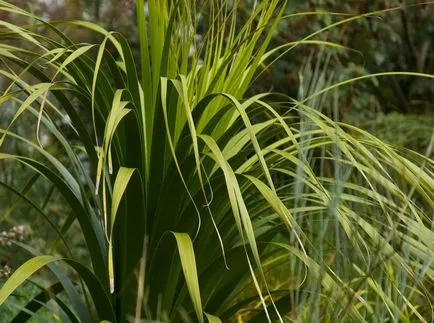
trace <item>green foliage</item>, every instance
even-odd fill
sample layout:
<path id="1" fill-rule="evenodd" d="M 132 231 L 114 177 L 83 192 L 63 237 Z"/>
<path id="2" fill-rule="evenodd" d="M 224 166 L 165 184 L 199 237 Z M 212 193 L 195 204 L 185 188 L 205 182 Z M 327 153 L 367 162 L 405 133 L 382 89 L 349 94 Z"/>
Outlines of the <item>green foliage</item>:
<path id="1" fill-rule="evenodd" d="M 432 74 L 434 70 L 434 58 L 432 54 L 434 22 L 432 18 L 434 14 L 434 6 L 431 2 L 423 3 L 416 1 L 405 1 L 407 6 L 401 6 L 404 2 L 397 0 L 362 1 L 312 0 L 299 2 L 290 1 L 285 13 L 289 16 L 279 24 L 278 32 L 272 40 L 276 45 L 300 39 L 332 24 L 365 14 L 365 18 L 352 20 L 339 28 L 327 29 L 316 37 L 341 44 L 356 51 L 335 52 L 331 53 L 331 63 L 327 67 L 328 73 L 341 80 L 367 73 L 376 73 L 380 71 L 418 71 Z M 358 84 L 341 90 L 340 97 L 341 115 L 365 116 L 368 111 L 372 113 L 379 110 L 384 113 L 397 112 L 405 114 L 421 114 L 432 111 L 434 94 L 432 84 L 429 80 L 392 75 L 369 84 Z M 297 85 L 301 83 L 297 73 L 301 64 L 305 63 L 308 57 L 318 57 L 318 48 L 302 47 L 297 50 L 297 55 L 287 56 L 277 62 L 264 77 L 265 81 L 257 83 L 261 89 L 269 90 L 270 83 L 276 91 L 295 95 L 295 88 L 288 88 L 287 83 Z M 294 12 L 304 12 L 304 14 L 298 14 Z"/>
<path id="2" fill-rule="evenodd" d="M 0 47 L 2 63 L 0 73 L 9 85 L 0 95 L 1 104 L 16 102 L 14 114 L 0 131 L 2 146 L 0 159 L 20 164 L 54 187 L 70 211 L 61 224 L 51 222 L 56 239 L 48 249 L 40 251 L 20 242 L 16 244 L 34 256 L 15 271 L 0 291 L 0 303 L 36 271 L 45 266 L 51 271 L 51 293 L 41 286 L 42 296 L 25 306 L 36 311 L 51 299 L 71 322 L 147 320 L 216 322 L 243 319 L 254 321 L 406 321 L 430 319 L 434 278 L 432 216 L 428 210 L 434 209 L 434 161 L 410 151 L 404 155 L 367 132 L 332 120 L 319 111 L 329 97 L 335 110 L 339 109 L 338 89 L 358 81 L 392 76 L 424 78 L 432 82 L 433 75 L 416 72 L 392 72 L 369 74 L 331 84 L 324 71 L 318 68 L 305 74 L 311 86 L 299 89 L 299 98 L 267 93 L 250 96 L 245 94 L 278 50 L 268 48 L 287 4 L 274 0 L 258 2 L 240 27 L 237 15 L 241 1 L 210 2 L 208 7 L 197 7 L 196 1 L 148 1 L 146 14 L 143 0 L 136 1 L 140 51 L 140 73 L 129 42 L 120 34 L 85 21 L 58 21 L 21 27 L 3 22 Z M 77 30 L 85 29 L 103 37 L 97 44 L 75 43 L 57 28 L 65 24 Z M 78 222 L 81 240 L 86 244 L 88 259 L 74 255 L 67 235 Z M 209 15 L 209 24 L 202 43 L 196 48 L 196 15 L 201 9 Z M 13 130 L 24 116 L 34 119 L 36 140 L 26 138 Z M 308 38 L 277 48 L 290 51 L 298 45 L 325 46 L 342 51 L 342 45 Z M 0 10 L 33 19 L 39 19 L 2 0 Z M 34 151 L 31 156 L 3 150 L 10 141 Z M 39 137 L 44 132 L 60 147 L 55 152 L 45 148 Z M 55 123 L 59 115 L 70 121 L 68 131 Z M 52 30 L 48 37 L 37 32 L 40 26 Z M 48 212 L 33 205 L 39 214 L 50 221 Z M 27 318 L 22 310 L 15 318 Z"/>
<path id="3" fill-rule="evenodd" d="M 370 132 L 388 143 L 400 146 L 417 151 L 423 154 L 427 154 L 427 150 L 429 150 L 431 137 L 433 134 L 434 116 L 430 114 L 420 115 L 405 115 L 397 113 L 384 114 L 380 113 L 370 118 L 359 118 L 356 116 L 348 117 L 346 121 L 356 125 Z M 434 151 L 428 152 L 428 157 L 433 157 Z"/>

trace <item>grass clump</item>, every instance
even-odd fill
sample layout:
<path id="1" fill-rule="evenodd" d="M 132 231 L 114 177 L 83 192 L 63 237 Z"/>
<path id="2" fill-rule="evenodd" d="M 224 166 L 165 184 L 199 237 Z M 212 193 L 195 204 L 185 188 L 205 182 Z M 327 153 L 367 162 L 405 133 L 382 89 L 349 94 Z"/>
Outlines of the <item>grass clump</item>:
<path id="1" fill-rule="evenodd" d="M 1 151 L 0 159 L 20 163 L 54 187 L 71 210 L 59 226 L 36 203 L 31 206 L 47 221 L 56 235 L 52 247 L 41 251 L 23 243 L 17 244 L 33 256 L 6 281 L 0 291 L 0 305 L 35 272 L 45 267 L 51 271 L 50 286 L 40 289 L 56 291 L 32 308 L 35 312 L 52 299 L 72 322 L 141 320 L 219 322 L 243 318 L 250 321 L 408 321 L 429 319 L 433 285 L 432 210 L 434 206 L 434 161 L 411 151 L 404 155 L 367 132 L 327 117 L 317 109 L 341 86 L 372 77 L 400 74 L 433 79 L 432 74 L 387 72 L 355 78 L 329 85 L 319 73 L 311 74 L 312 86 L 295 98 L 268 93 L 246 96 L 246 92 L 277 50 L 289 51 L 298 45 L 343 47 L 311 37 L 274 49 L 267 47 L 282 16 L 285 2 L 271 0 L 257 3 L 244 25 L 237 23 L 238 1 L 211 2 L 208 7 L 199 7 L 196 1 L 148 1 L 146 13 L 143 0 L 136 1 L 140 49 L 138 61 L 124 36 L 84 21 L 56 21 L 47 23 L 2 0 L 0 10 L 34 19 L 38 22 L 24 27 L 2 22 L 1 73 L 8 85 L 1 93 L 1 104 L 19 103 L 12 117 L 0 132 L 0 144 L 12 141 L 33 151 L 32 156 Z M 73 43 L 59 28 L 64 24 L 93 31 L 101 40 L 94 44 Z M 76 257 L 67 238 L 68 232 L 78 225 L 88 258 Z M 209 16 L 209 27 L 195 52 L 195 17 L 202 8 Z M 36 126 L 36 138 L 26 138 L 13 131 L 23 115 L 32 117 Z M 39 138 L 44 132 L 60 149 L 49 152 Z M 69 123 L 68 132 L 54 121 L 60 116 Z M 48 36 L 37 33 L 41 26 L 51 31 Z M 365 18 L 357 15 L 347 21 Z"/>

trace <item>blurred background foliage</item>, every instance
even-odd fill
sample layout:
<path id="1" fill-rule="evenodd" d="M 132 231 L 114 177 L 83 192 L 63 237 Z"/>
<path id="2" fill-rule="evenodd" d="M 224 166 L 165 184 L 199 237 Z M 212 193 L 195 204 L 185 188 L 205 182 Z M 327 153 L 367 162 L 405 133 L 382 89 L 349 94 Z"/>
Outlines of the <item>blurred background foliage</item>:
<path id="1" fill-rule="evenodd" d="M 433 49 L 434 31 L 434 6 L 426 4 L 411 6 L 422 1 L 408 1 L 405 9 L 357 20 L 326 31 L 317 36 L 322 39 L 336 42 L 351 49 L 332 53 L 329 64 L 326 68 L 328 76 L 336 81 L 383 71 L 408 71 L 434 73 L 434 53 Z M 433 130 L 434 88 L 431 81 L 410 77 L 389 76 L 356 83 L 340 89 L 339 98 L 339 115 L 335 117 L 368 130 L 375 135 L 393 144 L 401 145 L 421 152 L 425 151 Z M 300 84 L 300 67 L 306 62 L 308 57 L 318 58 L 319 48 L 305 46 L 297 49 L 298 53 L 277 62 L 263 78 L 264 90 L 272 84 L 273 90 L 285 92 L 294 96 Z M 287 14 L 304 11 L 361 14 L 400 6 L 403 2 L 398 0 L 376 1 L 333 1 L 316 0 L 312 1 L 290 1 Z M 296 17 L 291 17 L 281 23 L 280 32 L 275 38 L 275 42 L 282 43 L 298 40 L 313 32 L 348 17 L 325 15 L 307 15 Z"/>
<path id="2" fill-rule="evenodd" d="M 403 6 L 401 10 L 395 10 L 382 14 L 355 20 L 330 29 L 317 35 L 316 39 L 326 40 L 338 43 L 352 50 L 326 49 L 330 57 L 329 65 L 321 67 L 326 69 L 329 79 L 337 81 L 356 76 L 383 71 L 408 71 L 430 73 L 434 72 L 434 4 L 424 4 L 420 1 L 384 0 L 375 1 L 355 0 L 344 1 L 336 0 L 292 0 L 287 4 L 286 15 L 273 38 L 273 47 L 302 39 L 308 35 L 327 26 L 355 15 Z M 347 87 L 339 93 L 339 118 L 345 120 L 349 117 L 355 122 L 354 116 L 371 120 L 377 125 L 376 118 L 384 119 L 386 114 L 424 115 L 432 113 L 434 105 L 434 89 L 428 79 L 407 77 L 389 76 Z M 25 2 L 28 9 L 47 20 L 70 19 L 82 19 L 97 22 L 106 29 L 119 31 L 126 36 L 134 47 L 137 43 L 134 0 L 31 0 Z M 324 56 L 318 55 L 322 48 L 316 46 L 300 46 L 293 52 L 271 66 L 251 90 L 257 92 L 270 90 L 286 93 L 294 97 L 299 92 L 301 72 L 305 63 L 315 64 L 318 59 L 324 60 Z M 74 41 L 83 42 L 91 41 L 89 33 L 79 28 L 75 28 L 67 33 Z M 258 1 L 240 1 L 239 8 L 240 17 L 248 18 L 252 8 Z M 199 12 L 197 17 L 199 22 L 197 39 L 199 43 L 203 35 L 199 33 L 207 27 L 207 17 Z M 2 12 L 0 18 L 4 20 L 17 19 L 9 14 Z M 23 7 L 23 0 L 10 0 L 14 4 Z M 387 121 L 393 123 L 398 119 L 394 117 Z M 424 147 L 413 146 L 409 148 L 419 149 Z M 307 13 L 302 15 L 293 15 L 302 12 Z M 206 1 L 198 1 L 206 5 Z"/>
<path id="3" fill-rule="evenodd" d="M 331 41 L 346 46 L 348 50 L 330 48 L 324 49 L 319 46 L 299 46 L 267 69 L 250 90 L 250 94 L 265 91 L 282 92 L 292 97 L 303 96 L 303 91 L 307 92 L 312 74 L 323 73 L 326 82 L 335 82 L 382 71 L 409 71 L 434 74 L 434 5 L 423 4 L 419 1 L 406 1 L 407 7 L 379 15 L 355 20 L 320 33 L 315 39 Z M 356 125 L 390 143 L 425 153 L 434 129 L 434 88 L 430 79 L 411 77 L 388 76 L 355 83 L 340 88 L 338 95 L 338 111 L 334 111 L 330 100 L 321 107 L 322 111 L 335 119 Z M 22 187 L 21 193 L 33 201 L 39 201 L 38 207 L 48 210 L 52 220 L 61 225 L 70 211 L 65 209 L 60 196 L 47 183 L 30 176 L 28 171 L 18 163 L 0 161 L 0 231 L 7 231 L 20 224 L 24 225 L 26 242 L 47 249 L 45 242 L 50 240 L 50 230 L 42 230 L 34 235 L 32 229 L 46 226 L 45 219 L 28 214 L 30 209 L 26 203 L 20 203 L 19 191 L 15 195 L 5 187 Z M 281 22 L 272 42 L 272 47 L 302 39 L 313 32 L 357 14 L 372 12 L 404 5 L 404 1 L 396 0 L 291 0 L 286 9 L 286 17 Z M 107 29 L 119 31 L 128 38 L 137 55 L 139 51 L 135 19 L 135 0 L 9 0 L 14 4 L 29 10 L 46 20 L 71 19 L 82 19 L 97 22 Z M 13 268 L 23 260 L 18 256 L 14 256 L 17 246 L 0 246 L 0 265 L 7 265 Z M 20 121 L 12 128 L 16 133 L 36 138 L 36 126 L 31 122 Z M 65 30 L 74 42 L 89 42 L 98 40 L 83 29 Z M 199 23 L 196 38 L 199 43 L 204 35 L 200 32 L 206 29 L 208 17 L 199 12 L 197 18 Z M 243 1 L 239 8 L 240 17 L 248 18 L 252 8 L 258 1 Z M 36 21 L 17 21 L 17 17 L 10 13 L 0 12 L 0 20 L 11 21 L 17 24 L 32 24 Z M 74 253 L 86 255 L 81 235 L 77 234 Z M 0 126 L 5 127 L 15 108 L 2 106 L 2 115 L 6 116 L 9 110 L 11 115 L 0 120 Z M 18 143 L 9 140 L 4 150 L 19 153 L 22 148 Z M 43 147 L 50 150 L 59 149 L 47 137 Z M 0 320 L 7 321 L 7 311 L 1 311 Z M 33 293 L 32 289 L 28 287 L 23 294 Z M 50 32 L 41 26 L 40 33 Z M 293 15 L 302 12 L 308 13 L 304 15 Z M 337 14 L 321 14 L 329 11 Z M 4 85 L 0 77 L 0 89 Z M 69 234 L 74 238 L 74 229 Z M 24 154 L 31 157 L 31 151 Z M 68 120 L 58 120 L 60 124 Z"/>

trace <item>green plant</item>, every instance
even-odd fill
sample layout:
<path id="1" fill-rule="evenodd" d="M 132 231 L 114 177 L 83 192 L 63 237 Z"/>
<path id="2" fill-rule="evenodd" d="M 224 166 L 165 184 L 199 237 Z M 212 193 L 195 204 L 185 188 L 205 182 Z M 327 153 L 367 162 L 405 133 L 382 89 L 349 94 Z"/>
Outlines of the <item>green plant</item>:
<path id="1" fill-rule="evenodd" d="M 384 114 L 379 113 L 375 118 L 367 118 L 363 119 L 357 116 L 349 117 L 346 121 L 368 131 L 388 143 L 398 145 L 425 154 L 430 144 L 430 139 L 432 132 L 432 127 L 434 124 L 434 117 L 432 114 L 416 115 L 404 115 L 396 113 Z M 433 157 L 433 151 L 431 151 L 431 155 L 427 157 Z"/>
<path id="2" fill-rule="evenodd" d="M 72 211 L 61 226 L 51 226 L 58 236 L 52 255 L 44 255 L 26 244 L 15 242 L 34 255 L 7 280 L 0 291 L 0 305 L 31 275 L 46 265 L 55 276 L 25 308 L 33 312 L 53 300 L 72 322 L 147 320 L 217 322 L 242 317 L 256 323 L 268 320 L 334 321 L 373 321 L 429 319 L 433 284 L 432 218 L 429 212 L 434 206 L 434 161 L 411 151 L 405 156 L 368 133 L 351 126 L 331 120 L 318 111 L 329 93 L 336 104 L 338 88 L 355 81 L 393 74 L 387 71 L 330 85 L 319 69 L 309 75 L 311 87 L 300 91 L 299 99 L 268 93 L 245 97 L 246 91 L 276 50 L 267 48 L 284 9 L 277 0 L 258 2 L 244 26 L 237 27 L 237 1 L 210 2 L 210 26 L 199 49 L 195 47 L 196 1 L 148 1 L 148 16 L 144 10 L 144 0 L 136 1 L 141 50 L 139 74 L 130 46 L 123 36 L 84 21 L 39 22 L 24 28 L 1 21 L 3 41 L 0 46 L 2 62 L 0 73 L 11 84 L 2 92 L 0 103 L 17 102 L 19 107 L 5 129 L 1 129 L 0 145 L 12 139 L 40 155 L 32 158 L 7 152 L 0 153 L 0 159 L 20 162 L 57 188 Z M 56 26 L 64 24 L 89 29 L 103 37 L 99 44 L 74 44 Z M 75 258 L 65 237 L 77 220 L 88 250 L 89 261 Z M 24 113 L 34 117 L 38 134 L 33 141 L 14 133 L 13 128 Z M 48 152 L 38 140 L 40 132 L 48 133 L 62 148 L 62 153 Z M 343 46 L 307 38 L 279 48 L 287 51 L 298 45 Z M 53 120 L 67 114 L 74 137 L 69 139 Z M 0 10 L 37 19 L 21 9 L 0 0 Z M 31 317 L 24 309 L 15 316 L 15 322 Z M 428 74 L 395 72 L 395 74 L 434 78 Z M 51 30 L 49 37 L 37 33 L 41 25 Z M 46 213 L 35 204 L 31 205 L 52 224 Z M 19 47 L 13 44 L 16 39 L 29 45 Z M 84 120 L 91 116 L 91 128 Z"/>

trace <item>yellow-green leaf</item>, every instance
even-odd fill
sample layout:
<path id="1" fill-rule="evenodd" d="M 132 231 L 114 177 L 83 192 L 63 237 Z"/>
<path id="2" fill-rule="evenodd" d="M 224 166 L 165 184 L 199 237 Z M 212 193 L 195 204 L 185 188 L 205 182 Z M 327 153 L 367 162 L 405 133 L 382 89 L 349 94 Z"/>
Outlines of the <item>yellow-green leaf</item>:
<path id="1" fill-rule="evenodd" d="M 197 274 L 196 263 L 193 246 L 192 242 L 188 234 L 184 233 L 180 233 L 172 232 L 176 239 L 177 244 L 185 279 L 192 302 L 197 316 L 200 323 L 204 323 L 202 308 L 201 298 L 200 294 L 198 278 Z"/>
<path id="2" fill-rule="evenodd" d="M 0 290 L 0 307 L 4 302 L 20 285 L 37 271 L 48 264 L 56 261 L 62 258 L 59 257 L 48 256 L 38 256 L 29 260 L 19 267 L 5 283 Z"/>

